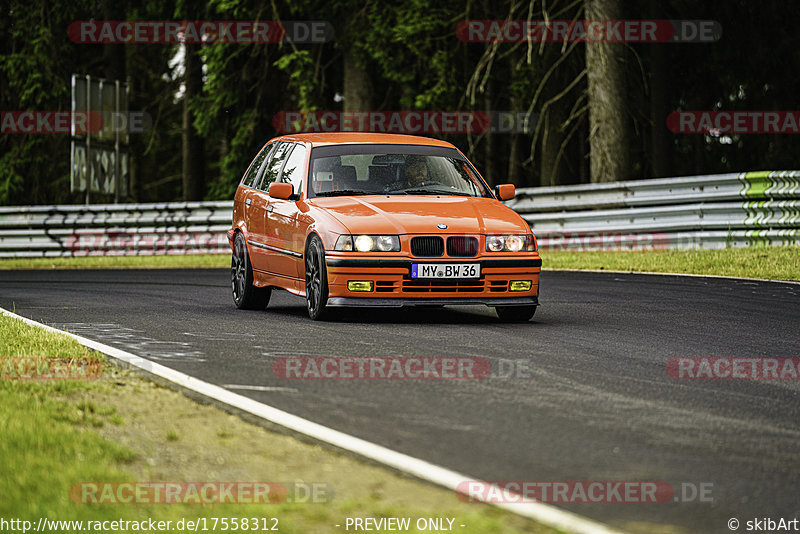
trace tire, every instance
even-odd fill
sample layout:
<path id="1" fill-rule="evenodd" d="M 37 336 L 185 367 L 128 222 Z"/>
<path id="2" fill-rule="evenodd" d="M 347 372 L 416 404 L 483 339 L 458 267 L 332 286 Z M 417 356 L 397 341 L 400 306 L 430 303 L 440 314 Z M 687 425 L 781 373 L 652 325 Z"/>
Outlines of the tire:
<path id="1" fill-rule="evenodd" d="M 266 308 L 271 297 L 272 287 L 259 288 L 253 285 L 254 278 L 244 235 L 237 231 L 235 238 L 231 266 L 232 294 L 235 305 L 240 309 L 257 310 L 262 310 Z"/>
<path id="2" fill-rule="evenodd" d="M 314 235 L 310 240 L 306 248 L 304 261 L 305 265 L 306 300 L 309 317 L 313 320 L 322 320 L 326 318 L 329 310 L 326 306 L 328 295 L 328 288 L 327 271 L 325 261 L 325 256 L 323 244 L 318 236 Z"/>
<path id="3" fill-rule="evenodd" d="M 533 317 L 536 311 L 537 306 L 499 306 L 494 309 L 502 322 L 515 323 L 527 322 Z"/>

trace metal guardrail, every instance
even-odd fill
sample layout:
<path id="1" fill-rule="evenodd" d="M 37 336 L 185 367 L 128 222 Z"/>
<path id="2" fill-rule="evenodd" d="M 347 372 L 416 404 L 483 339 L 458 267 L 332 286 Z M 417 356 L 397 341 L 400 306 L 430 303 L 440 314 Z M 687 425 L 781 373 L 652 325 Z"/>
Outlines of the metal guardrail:
<path id="1" fill-rule="evenodd" d="M 231 226 L 233 202 L 229 201 L 217 202 L 194 202 L 135 204 L 81 205 L 0 207 L 0 257 L 52 257 L 69 256 L 225 253 L 230 250 L 225 232 Z"/>
<path id="2" fill-rule="evenodd" d="M 516 198 L 506 204 L 520 213 L 531 225 L 542 249 L 569 250 L 629 250 L 675 248 L 682 249 L 740 247 L 763 245 L 800 245 L 800 171 L 757 172 L 659 179 L 555 187 L 519 189 Z"/>
<path id="3" fill-rule="evenodd" d="M 642 250 L 670 248 L 716 248 L 762 245 L 800 245 L 800 171 L 765 172 L 757 172 L 540 188 L 519 189 L 515 199 L 506 203 L 530 222 L 542 249 L 579 250 Z M 55 257 L 62 256 L 227 253 L 229 248 L 225 232 L 231 225 L 232 201 L 214 202 L 0 207 L 0 257 Z"/>
<path id="4" fill-rule="evenodd" d="M 565 186 L 518 189 L 516 197 L 507 204 L 521 213 L 530 212 L 618 208 L 689 203 L 731 201 L 745 199 L 800 199 L 800 171 L 758 171 L 744 173 L 672 178 L 666 178 Z"/>

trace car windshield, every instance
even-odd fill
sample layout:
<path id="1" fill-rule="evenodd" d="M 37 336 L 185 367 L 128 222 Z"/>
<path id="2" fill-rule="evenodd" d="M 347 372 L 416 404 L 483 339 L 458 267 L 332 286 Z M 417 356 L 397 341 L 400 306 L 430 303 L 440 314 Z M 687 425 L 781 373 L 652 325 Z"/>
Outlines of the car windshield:
<path id="1" fill-rule="evenodd" d="M 309 197 L 339 196 L 372 194 L 389 195 L 440 195 L 490 197 L 490 192 L 473 167 L 456 151 L 448 148 L 381 145 L 346 145 L 342 147 L 329 147 L 315 148 L 312 152 Z"/>

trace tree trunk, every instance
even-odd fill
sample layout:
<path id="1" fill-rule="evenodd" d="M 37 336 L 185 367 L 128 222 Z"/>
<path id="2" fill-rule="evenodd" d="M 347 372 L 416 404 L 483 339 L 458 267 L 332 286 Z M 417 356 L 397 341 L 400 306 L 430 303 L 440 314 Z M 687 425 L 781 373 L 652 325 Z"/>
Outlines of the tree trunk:
<path id="1" fill-rule="evenodd" d="M 527 186 L 531 184 L 521 182 L 520 177 L 520 138 L 522 134 L 517 132 L 509 134 L 509 152 L 507 175 L 506 182 L 514 184 L 518 187 Z M 514 112 L 516 121 L 516 114 L 520 110 L 519 99 L 512 94 L 509 99 L 510 103 L 510 111 Z"/>
<path id="2" fill-rule="evenodd" d="M 540 179 L 540 186 L 551 186 L 560 185 L 567 182 L 568 175 L 565 163 L 565 159 L 569 153 L 566 149 L 561 155 L 560 161 L 558 156 L 567 133 L 562 130 L 561 125 L 567 117 L 564 108 L 565 103 L 562 101 L 550 106 L 541 120 L 545 120 L 546 124 L 543 128 L 543 133 L 541 146 Z"/>
<path id="3" fill-rule="evenodd" d="M 373 90 L 371 81 L 369 75 L 366 70 L 359 66 L 355 57 L 350 51 L 345 51 L 344 56 L 344 111 L 368 111 L 373 109 Z"/>
<path id="4" fill-rule="evenodd" d="M 589 155 L 590 149 L 588 145 L 589 131 L 588 118 L 584 117 L 578 132 L 578 152 L 577 156 L 579 159 L 579 183 L 590 183 Z"/>
<path id="5" fill-rule="evenodd" d="M 543 108 L 539 117 L 537 126 L 541 128 L 540 135 L 540 141 L 537 148 L 539 152 L 539 177 L 537 185 L 546 187 L 574 182 L 570 179 L 570 171 L 566 160 L 570 157 L 569 144 L 558 157 L 568 133 L 562 126 L 569 116 L 570 107 L 572 103 L 569 97 L 564 97 Z M 573 76 L 563 65 L 553 73 L 550 84 L 543 93 L 543 101 L 549 101 L 557 96 L 572 80 Z M 569 141 L 574 145 L 574 140 Z"/>
<path id="6" fill-rule="evenodd" d="M 496 160 L 494 150 L 496 141 L 493 133 L 490 128 L 486 133 L 484 139 L 484 155 L 483 176 L 489 185 L 493 187 L 498 184 L 495 181 L 495 170 Z M 491 77 L 487 82 L 484 94 L 484 110 L 487 114 L 491 113 L 492 107 L 493 85 Z"/>
<path id="7" fill-rule="evenodd" d="M 203 141 L 193 124 L 194 116 L 190 108 L 190 104 L 193 99 L 199 97 L 202 90 L 202 63 L 198 55 L 200 44 L 186 44 L 185 45 L 185 57 L 184 61 L 185 71 L 185 90 L 183 102 L 183 124 L 182 147 L 183 173 L 183 199 L 187 201 L 196 200 L 202 200 L 204 192 L 204 158 Z"/>
<path id="8" fill-rule="evenodd" d="M 671 136 L 666 126 L 666 120 L 668 112 L 668 103 L 667 88 L 669 81 L 667 77 L 668 64 L 666 54 L 669 47 L 656 45 L 649 47 L 650 53 L 650 99 L 651 145 L 652 177 L 667 177 L 672 173 L 671 164 Z M 651 0 L 651 19 L 657 19 L 661 18 L 657 10 L 657 0 Z"/>
<path id="9" fill-rule="evenodd" d="M 630 175 L 630 120 L 626 104 L 627 100 L 625 86 L 624 43 L 586 42 L 586 59 L 590 129 L 590 169 L 591 181 L 595 183 L 629 179 Z M 621 18 L 620 0 L 586 0 L 586 20 L 605 20 Z"/>
<path id="10" fill-rule="evenodd" d="M 520 182 L 520 166 L 519 161 L 520 157 L 519 140 L 521 134 L 510 134 L 509 143 L 509 158 L 506 182 L 515 184 L 518 187 L 528 186 L 529 184 Z"/>
<path id="11" fill-rule="evenodd" d="M 105 78 L 110 81 L 118 80 L 124 83 L 126 75 L 126 61 L 125 52 L 127 47 L 112 43 L 103 43 L 104 74 Z M 115 0 L 104 0 L 102 5 L 103 15 L 106 20 L 125 20 L 125 1 Z"/>
<path id="12" fill-rule="evenodd" d="M 668 112 L 667 107 L 667 91 L 666 86 L 668 82 L 666 72 L 665 51 L 666 47 L 654 46 L 651 50 L 650 101 L 650 117 L 652 125 L 651 140 L 651 156 L 653 177 L 668 177 L 672 172 L 670 163 L 671 155 L 670 133 L 667 129 L 666 120 Z"/>

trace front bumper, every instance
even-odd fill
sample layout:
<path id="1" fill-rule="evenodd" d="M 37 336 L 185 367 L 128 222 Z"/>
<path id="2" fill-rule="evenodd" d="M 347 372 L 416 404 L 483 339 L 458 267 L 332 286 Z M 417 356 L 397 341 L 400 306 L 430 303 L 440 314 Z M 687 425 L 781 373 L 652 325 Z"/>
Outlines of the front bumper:
<path id="1" fill-rule="evenodd" d="M 472 305 L 501 306 L 539 306 L 538 296 L 528 297 L 486 298 L 463 297 L 459 298 L 416 298 L 412 299 L 402 298 L 343 297 L 328 298 L 327 306 L 334 307 L 399 307 L 445 305 Z"/>
<path id="2" fill-rule="evenodd" d="M 481 256 L 470 258 L 443 257 L 434 259 L 403 256 L 370 257 L 342 255 L 326 256 L 329 296 L 328 304 L 332 306 L 387 306 L 394 307 L 433 304 L 481 304 L 491 306 L 507 306 L 538 305 L 538 284 L 542 261 L 536 254 L 527 254 L 522 257 L 491 257 Z M 411 278 L 411 263 L 479 263 L 481 267 L 480 277 L 472 279 L 431 279 Z M 349 291 L 347 281 L 369 281 L 373 283 L 372 291 Z M 511 281 L 531 281 L 530 291 L 511 291 Z"/>

